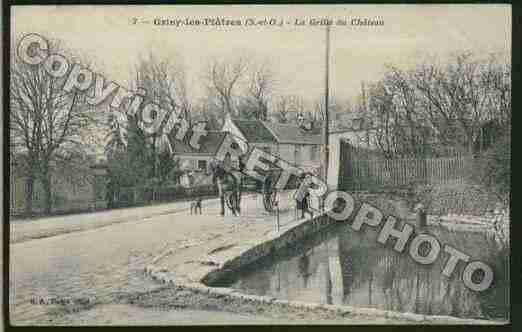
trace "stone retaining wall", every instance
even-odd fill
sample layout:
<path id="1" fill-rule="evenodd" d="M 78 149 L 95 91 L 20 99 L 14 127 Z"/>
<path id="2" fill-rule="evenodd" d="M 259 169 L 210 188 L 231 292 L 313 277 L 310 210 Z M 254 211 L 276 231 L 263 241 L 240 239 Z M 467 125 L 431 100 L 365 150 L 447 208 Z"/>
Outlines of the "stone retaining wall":
<path id="1" fill-rule="evenodd" d="M 194 282 L 179 280 L 174 277 L 174 273 L 156 268 L 153 263 L 146 268 L 146 272 L 155 279 L 164 283 L 176 285 L 177 289 L 206 294 L 212 297 L 225 297 L 231 303 L 238 301 L 246 301 L 255 303 L 260 306 L 269 305 L 275 305 L 307 311 L 312 310 L 329 312 L 348 317 L 364 316 L 369 317 L 382 317 L 394 319 L 398 321 L 406 321 L 427 324 L 504 324 L 505 322 L 471 319 L 466 319 L 448 316 L 436 316 L 399 312 L 369 308 L 361 308 L 343 305 L 332 305 L 294 301 L 280 300 L 273 297 L 244 294 L 234 289 L 225 287 L 208 287 L 214 283 L 247 265 L 284 247 L 303 239 L 336 222 L 324 213 L 312 219 L 301 220 L 282 232 L 265 237 L 257 243 L 238 253 L 232 251 L 214 262 L 209 255 L 208 262 L 212 263 L 205 272 L 201 274 L 200 282 Z"/>
<path id="2" fill-rule="evenodd" d="M 278 250 L 297 242 L 302 239 L 313 234 L 326 227 L 336 222 L 325 214 L 322 214 L 315 218 L 304 220 L 289 229 L 277 234 L 273 234 L 266 238 L 260 243 L 244 251 L 238 256 L 232 258 L 224 262 L 220 268 L 209 273 L 203 278 L 202 282 L 209 285 L 224 277 L 229 273 L 235 272 L 247 265 L 263 257 L 270 255 Z"/>
<path id="3" fill-rule="evenodd" d="M 466 215 L 483 216 L 495 208 L 497 204 L 502 204 L 499 198 L 486 190 L 482 187 L 475 185 L 467 185 L 462 184 L 458 185 L 449 185 L 425 186 L 417 187 L 414 191 L 415 199 L 421 202 L 427 207 L 430 214 L 439 215 L 455 214 L 460 215 Z"/>

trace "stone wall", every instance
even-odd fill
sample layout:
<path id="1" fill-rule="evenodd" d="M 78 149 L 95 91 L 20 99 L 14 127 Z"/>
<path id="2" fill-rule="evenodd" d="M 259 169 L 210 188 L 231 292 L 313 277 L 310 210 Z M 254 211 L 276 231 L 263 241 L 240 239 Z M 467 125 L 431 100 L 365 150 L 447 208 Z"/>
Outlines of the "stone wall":
<path id="1" fill-rule="evenodd" d="M 261 258 L 271 254 L 304 238 L 311 235 L 328 226 L 336 222 L 325 214 L 323 214 L 311 219 L 304 220 L 293 227 L 281 233 L 272 235 L 265 239 L 260 243 L 246 250 L 239 255 L 223 263 L 221 267 L 207 274 L 202 282 L 208 285 L 211 285 L 218 282 L 222 279 L 227 277 L 231 273 L 238 271 L 243 267 Z"/>
<path id="2" fill-rule="evenodd" d="M 427 209 L 428 214 L 440 216 L 449 215 L 460 215 L 484 217 L 490 214 L 498 205 L 505 209 L 510 207 L 508 202 L 501 202 L 499 198 L 493 194 L 478 186 L 461 184 L 455 185 L 450 184 L 448 185 L 424 186 L 419 186 L 413 189 L 407 189 L 391 191 L 390 190 L 379 192 L 351 192 L 355 199 L 370 203 L 374 205 L 387 213 L 403 217 L 412 212 L 415 204 L 422 203 Z"/>
<path id="3" fill-rule="evenodd" d="M 494 210 L 497 204 L 501 203 L 498 197 L 488 192 L 483 188 L 473 185 L 438 185 L 440 186 L 426 187 L 417 187 L 414 192 L 416 198 L 428 208 L 428 213 L 434 215 L 445 215 L 449 214 L 464 215 L 483 216 Z"/>

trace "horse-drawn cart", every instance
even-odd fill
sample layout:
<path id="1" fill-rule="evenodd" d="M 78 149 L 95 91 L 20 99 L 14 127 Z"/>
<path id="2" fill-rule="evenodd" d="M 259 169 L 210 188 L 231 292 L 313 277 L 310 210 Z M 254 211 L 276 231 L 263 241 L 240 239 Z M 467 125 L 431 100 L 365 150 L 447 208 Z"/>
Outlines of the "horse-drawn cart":
<path id="1" fill-rule="evenodd" d="M 262 194 L 263 208 L 270 213 L 276 212 L 278 197 L 278 191 L 276 187 L 276 183 L 282 172 L 282 168 L 273 168 L 263 171 L 265 176 L 264 182 L 255 179 L 245 173 L 242 166 L 235 168 L 230 166 L 226 167 L 224 162 L 214 160 L 211 164 L 211 169 L 219 189 L 221 198 L 222 208 L 221 213 L 224 214 L 224 208 L 225 204 L 235 216 L 240 213 L 240 207 L 241 197 L 243 192 L 253 192 Z M 314 175 L 314 172 L 307 170 L 297 178 L 292 178 L 286 186 L 286 188 L 297 188 L 300 183 L 306 176 Z"/>
<path id="2" fill-rule="evenodd" d="M 277 196 L 277 190 L 275 187 L 275 181 L 280 175 L 281 169 L 275 168 L 269 169 L 265 174 L 267 175 L 264 183 L 252 178 L 243 172 L 242 168 L 225 167 L 223 163 L 218 161 L 214 161 L 211 166 L 211 170 L 216 184 L 219 188 L 222 205 L 222 214 L 224 214 L 224 206 L 226 205 L 234 215 L 239 214 L 240 210 L 241 197 L 244 192 L 256 192 L 262 194 L 263 198 L 263 205 L 265 210 L 271 213 L 275 211 Z"/>
<path id="3" fill-rule="evenodd" d="M 224 198 L 226 205 L 233 213 L 240 213 L 240 207 L 241 197 L 243 192 L 254 192 L 262 194 L 262 199 L 264 208 L 267 212 L 271 213 L 275 212 L 278 191 L 275 187 L 275 181 L 278 177 L 281 170 L 276 168 L 268 170 L 264 183 L 250 177 L 242 172 L 235 170 L 229 172 L 225 175 Z"/>

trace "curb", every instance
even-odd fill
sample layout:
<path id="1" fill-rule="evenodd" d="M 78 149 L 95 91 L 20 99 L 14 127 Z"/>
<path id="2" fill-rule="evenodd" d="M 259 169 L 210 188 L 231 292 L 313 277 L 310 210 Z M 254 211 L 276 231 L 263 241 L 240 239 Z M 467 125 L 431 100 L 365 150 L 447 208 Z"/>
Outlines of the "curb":
<path id="1" fill-rule="evenodd" d="M 335 305 L 296 301 L 281 300 L 274 297 L 268 296 L 253 295 L 242 293 L 232 288 L 210 287 L 206 285 L 202 282 L 188 283 L 181 281 L 177 283 L 174 275 L 166 270 L 157 268 L 154 264 L 173 251 L 167 250 L 153 259 L 151 263 L 145 267 L 144 272 L 155 280 L 167 284 L 175 286 L 177 290 L 187 290 L 197 293 L 206 294 L 215 297 L 224 297 L 231 300 L 236 300 L 245 301 L 262 305 L 276 305 L 286 308 L 293 308 L 308 311 L 321 311 L 343 316 L 348 315 L 379 318 L 386 318 L 413 322 L 421 324 L 429 324 L 431 323 L 461 325 L 467 324 L 486 325 L 498 325 L 504 323 L 501 321 L 497 321 L 478 319 L 470 319 L 441 315 L 427 315 L 412 313 L 377 309 L 373 308 L 364 308 L 345 305 Z M 242 255 L 240 254 L 231 259 L 232 260 L 238 259 Z M 288 231 L 301 224 L 299 223 L 285 231 Z M 217 270 L 223 269 L 223 263 L 221 263 Z M 286 232 L 282 232 L 273 238 L 277 238 Z M 213 270 L 205 275 L 201 280 L 205 279 Z"/>
<path id="2" fill-rule="evenodd" d="M 177 290 L 186 290 L 197 293 L 234 300 L 238 300 L 263 305 L 276 305 L 285 308 L 289 308 L 300 309 L 306 311 L 326 312 L 337 315 L 348 315 L 379 318 L 387 318 L 424 324 L 437 323 L 462 325 L 466 324 L 487 325 L 498 325 L 503 323 L 501 322 L 487 320 L 458 318 L 458 317 L 439 315 L 427 315 L 370 308 L 365 308 L 342 305 L 335 305 L 296 301 L 281 300 L 274 297 L 268 296 L 252 295 L 239 292 L 231 288 L 225 288 L 209 287 L 202 283 L 186 283 L 176 284 L 174 278 L 167 272 L 158 271 L 154 266 L 150 265 L 146 267 L 146 273 L 156 280 L 166 284 L 174 285 Z"/>

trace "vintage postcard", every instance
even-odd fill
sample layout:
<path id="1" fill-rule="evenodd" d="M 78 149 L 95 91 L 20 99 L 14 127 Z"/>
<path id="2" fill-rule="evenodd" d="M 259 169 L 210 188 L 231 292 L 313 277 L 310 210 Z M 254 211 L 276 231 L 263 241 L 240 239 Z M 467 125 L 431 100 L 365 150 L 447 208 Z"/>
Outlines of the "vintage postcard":
<path id="1" fill-rule="evenodd" d="M 9 70 L 8 107 L 5 113 L 9 136 L 5 181 L 9 181 L 8 246 L 9 264 L 4 289 L 9 298 L 6 326 L 338 325 L 348 324 L 499 325 L 510 324 L 510 256 L 511 48 L 511 5 L 86 5 L 10 6 Z"/>

